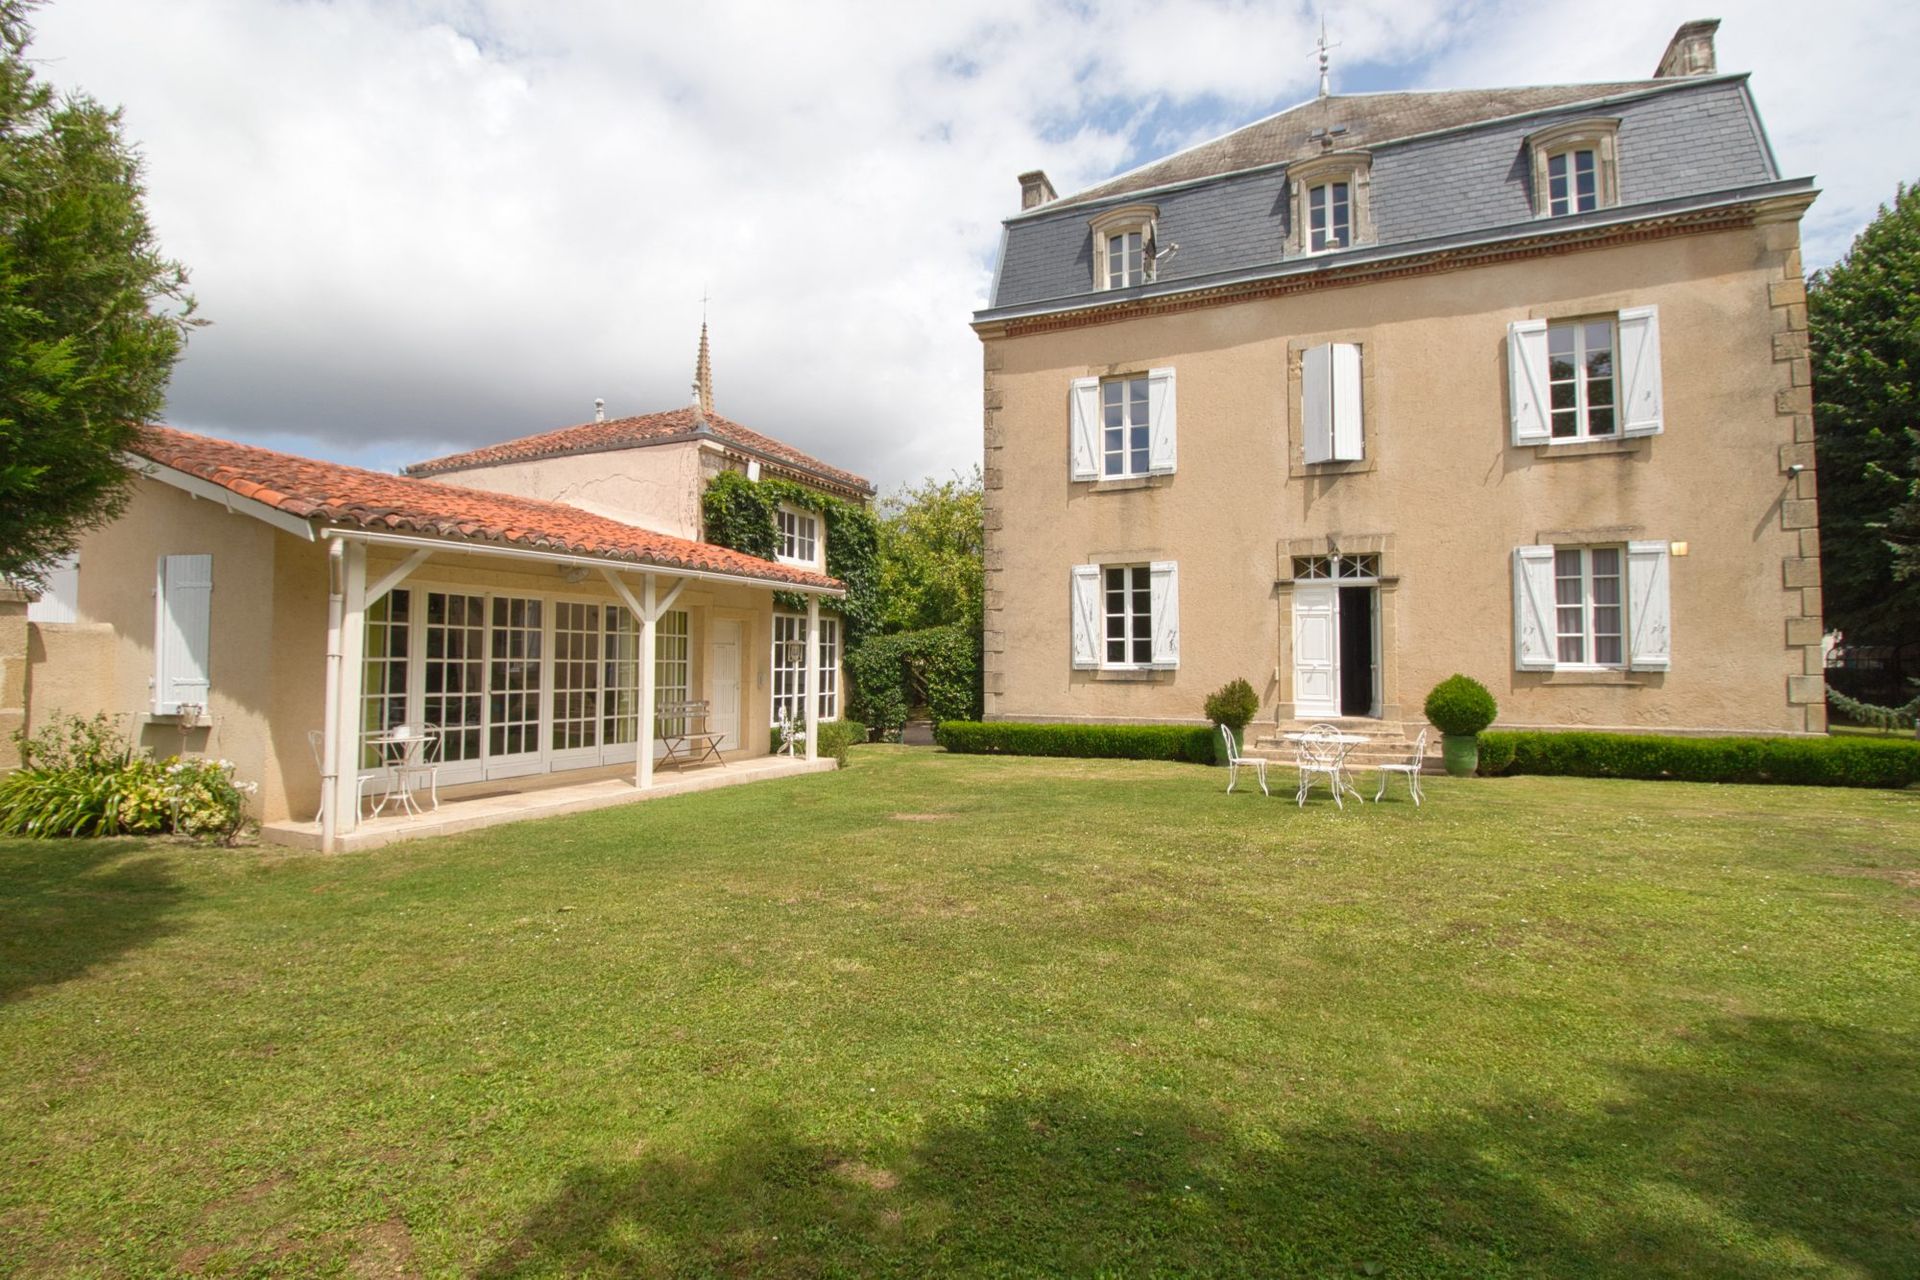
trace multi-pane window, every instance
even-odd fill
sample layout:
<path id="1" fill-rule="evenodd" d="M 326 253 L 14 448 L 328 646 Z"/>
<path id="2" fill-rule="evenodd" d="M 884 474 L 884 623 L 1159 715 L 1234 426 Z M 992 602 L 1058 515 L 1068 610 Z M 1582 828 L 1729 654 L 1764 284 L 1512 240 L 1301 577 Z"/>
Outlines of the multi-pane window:
<path id="1" fill-rule="evenodd" d="M 1617 435 L 1615 359 L 1615 323 L 1611 317 L 1554 323 L 1548 326 L 1548 365 L 1551 414 L 1551 434 L 1554 439 L 1612 438 Z"/>
<path id="2" fill-rule="evenodd" d="M 689 616 L 686 611 L 674 610 L 663 615 L 656 628 L 655 647 L 655 665 L 656 707 L 687 702 L 690 696 L 690 639 Z M 684 717 L 657 718 L 658 732 L 684 733 L 687 727 Z"/>
<path id="3" fill-rule="evenodd" d="M 1347 247 L 1350 242 L 1350 188 L 1347 182 L 1330 182 L 1311 187 L 1308 193 L 1309 249 L 1314 252 Z"/>
<path id="4" fill-rule="evenodd" d="M 1150 444 L 1148 377 L 1113 379 L 1101 382 L 1103 434 L 1102 476 L 1108 478 L 1143 476 L 1148 473 Z"/>
<path id="5" fill-rule="evenodd" d="M 554 604 L 552 688 L 553 696 L 550 738 L 551 748 L 556 751 L 596 747 L 600 715 L 599 683 L 602 630 L 599 605 L 561 601 Z"/>
<path id="6" fill-rule="evenodd" d="M 441 759 L 447 763 L 480 760 L 485 685 L 486 625 L 484 596 L 430 590 L 426 595 L 424 686 L 424 719 L 441 730 Z"/>
<path id="7" fill-rule="evenodd" d="M 366 610 L 364 671 L 362 691 L 362 737 L 361 768 L 374 770 L 383 764 L 382 748 L 371 739 L 406 724 L 408 712 L 407 687 L 411 593 L 405 589 L 393 589 Z"/>
<path id="8" fill-rule="evenodd" d="M 633 743 L 637 735 L 639 697 L 639 636 L 637 623 L 631 611 L 622 606 L 608 604 L 604 609 L 604 640 L 602 648 L 603 710 L 602 741 L 609 745 Z"/>
<path id="9" fill-rule="evenodd" d="M 799 615 L 775 614 L 773 620 L 773 683 L 772 720 L 777 723 L 784 715 L 797 725 L 805 717 L 806 673 L 806 618 Z M 838 718 L 838 691 L 839 623 L 838 618 L 822 617 L 819 643 L 820 687 L 818 716 L 824 721 Z"/>
<path id="10" fill-rule="evenodd" d="M 814 565 L 816 554 L 816 520 L 811 514 L 781 508 L 776 512 L 777 558 L 782 561 L 806 565 Z"/>
<path id="11" fill-rule="evenodd" d="M 1624 615 L 1622 585 L 1622 551 L 1621 547 L 1556 547 L 1554 555 L 1557 662 L 1570 665 L 1616 666 L 1623 664 Z"/>
<path id="12" fill-rule="evenodd" d="M 1107 288 L 1121 288 L 1144 283 L 1143 234 L 1139 229 L 1112 234 L 1106 238 Z"/>
<path id="13" fill-rule="evenodd" d="M 1149 565 L 1109 566 L 1104 568 L 1105 663 L 1109 665 L 1144 665 L 1152 663 L 1151 608 L 1151 586 Z"/>
<path id="14" fill-rule="evenodd" d="M 1550 214 L 1559 215 L 1589 211 L 1598 208 L 1598 168 L 1596 151 L 1588 147 L 1554 153 L 1547 158 L 1548 192 L 1548 209 Z"/>
<path id="15" fill-rule="evenodd" d="M 495 758 L 538 752 L 542 675 L 543 599 L 497 596 L 492 599 L 489 671 L 489 755 Z"/>

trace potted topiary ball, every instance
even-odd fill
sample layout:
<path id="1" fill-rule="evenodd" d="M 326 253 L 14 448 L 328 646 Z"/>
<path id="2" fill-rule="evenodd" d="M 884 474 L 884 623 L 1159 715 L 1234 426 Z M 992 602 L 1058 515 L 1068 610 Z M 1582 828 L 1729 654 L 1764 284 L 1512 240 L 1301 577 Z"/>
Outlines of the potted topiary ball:
<path id="1" fill-rule="evenodd" d="M 1223 725 L 1233 734 L 1236 755 L 1244 745 L 1243 733 L 1246 726 L 1258 712 L 1259 698 L 1248 681 L 1236 678 L 1209 696 L 1205 703 L 1205 713 L 1216 728 L 1213 745 L 1216 764 L 1229 763 L 1225 739 L 1216 731 Z"/>
<path id="2" fill-rule="evenodd" d="M 1436 685 L 1427 697 L 1424 708 L 1427 719 L 1441 732 L 1443 761 L 1447 774 L 1456 777 L 1472 776 L 1478 766 L 1478 736 L 1497 716 L 1497 705 L 1492 695 L 1480 682 L 1462 674 L 1454 674 Z"/>

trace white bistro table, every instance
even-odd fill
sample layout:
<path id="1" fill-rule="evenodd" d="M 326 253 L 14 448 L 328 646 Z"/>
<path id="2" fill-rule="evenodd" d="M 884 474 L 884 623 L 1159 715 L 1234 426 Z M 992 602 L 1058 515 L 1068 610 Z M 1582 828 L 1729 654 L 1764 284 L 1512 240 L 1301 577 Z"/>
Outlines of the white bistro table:
<path id="1" fill-rule="evenodd" d="M 374 816 L 379 816 L 389 801 L 396 801 L 403 811 L 419 816 L 423 811 L 414 799 L 410 780 L 419 775 L 420 757 L 431 737 L 428 733 L 410 731 L 404 725 L 385 733 L 372 736 L 366 741 L 377 749 L 379 761 L 387 777 L 387 787 L 374 808 Z"/>
<path id="2" fill-rule="evenodd" d="M 1338 766 L 1338 786 L 1349 794 L 1364 803 L 1364 797 L 1354 785 L 1346 765 L 1346 757 L 1353 747 L 1367 744 L 1369 739 L 1363 736 L 1343 733 L 1310 733 L 1303 730 L 1281 734 L 1282 738 L 1297 745 L 1311 738 L 1318 741 L 1339 744 L 1341 751 Z"/>

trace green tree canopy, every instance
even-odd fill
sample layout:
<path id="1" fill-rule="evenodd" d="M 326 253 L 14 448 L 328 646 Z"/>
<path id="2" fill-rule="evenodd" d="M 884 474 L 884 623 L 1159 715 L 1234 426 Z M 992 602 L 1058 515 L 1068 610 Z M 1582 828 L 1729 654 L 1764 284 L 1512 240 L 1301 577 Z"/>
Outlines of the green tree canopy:
<path id="1" fill-rule="evenodd" d="M 37 80 L 26 56 L 32 5 L 24 0 L 0 0 L 0 576 L 33 578 L 73 549 L 80 532 L 116 514 L 125 501 L 129 475 L 119 459 L 137 424 L 159 416 L 169 376 L 192 321 L 184 268 L 161 255 L 146 215 L 139 157 L 122 136 L 120 114 L 82 95 L 61 96 Z"/>
<path id="2" fill-rule="evenodd" d="M 955 625 L 977 633 L 982 623 L 984 592 L 984 536 L 982 484 L 978 467 L 970 476 L 937 481 L 930 478 L 882 499 L 880 507 L 880 596 L 883 629 L 889 633 Z"/>
<path id="3" fill-rule="evenodd" d="M 1891 206 L 1884 206 L 1839 262 L 1810 279 L 1808 304 L 1819 459 L 1823 595 L 1827 624 L 1856 644 L 1899 644 L 1920 638 L 1920 375 L 1920 187 L 1901 186 Z"/>

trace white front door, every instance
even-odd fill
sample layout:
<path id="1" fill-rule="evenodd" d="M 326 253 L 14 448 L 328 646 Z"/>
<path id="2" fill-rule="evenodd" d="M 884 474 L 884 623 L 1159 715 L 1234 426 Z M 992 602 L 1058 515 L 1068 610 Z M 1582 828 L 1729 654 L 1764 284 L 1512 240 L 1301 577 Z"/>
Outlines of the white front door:
<path id="1" fill-rule="evenodd" d="M 733 750 L 739 747 L 741 696 L 740 676 L 741 664 L 741 625 L 738 621 L 716 620 L 713 625 L 711 668 L 712 691 L 710 713 L 711 731 L 724 734 L 721 746 L 723 750 Z"/>
<path id="2" fill-rule="evenodd" d="M 1339 715 L 1338 629 L 1337 588 L 1334 584 L 1300 584 L 1295 585 L 1293 599 L 1294 698 L 1296 719 L 1309 719 Z"/>

